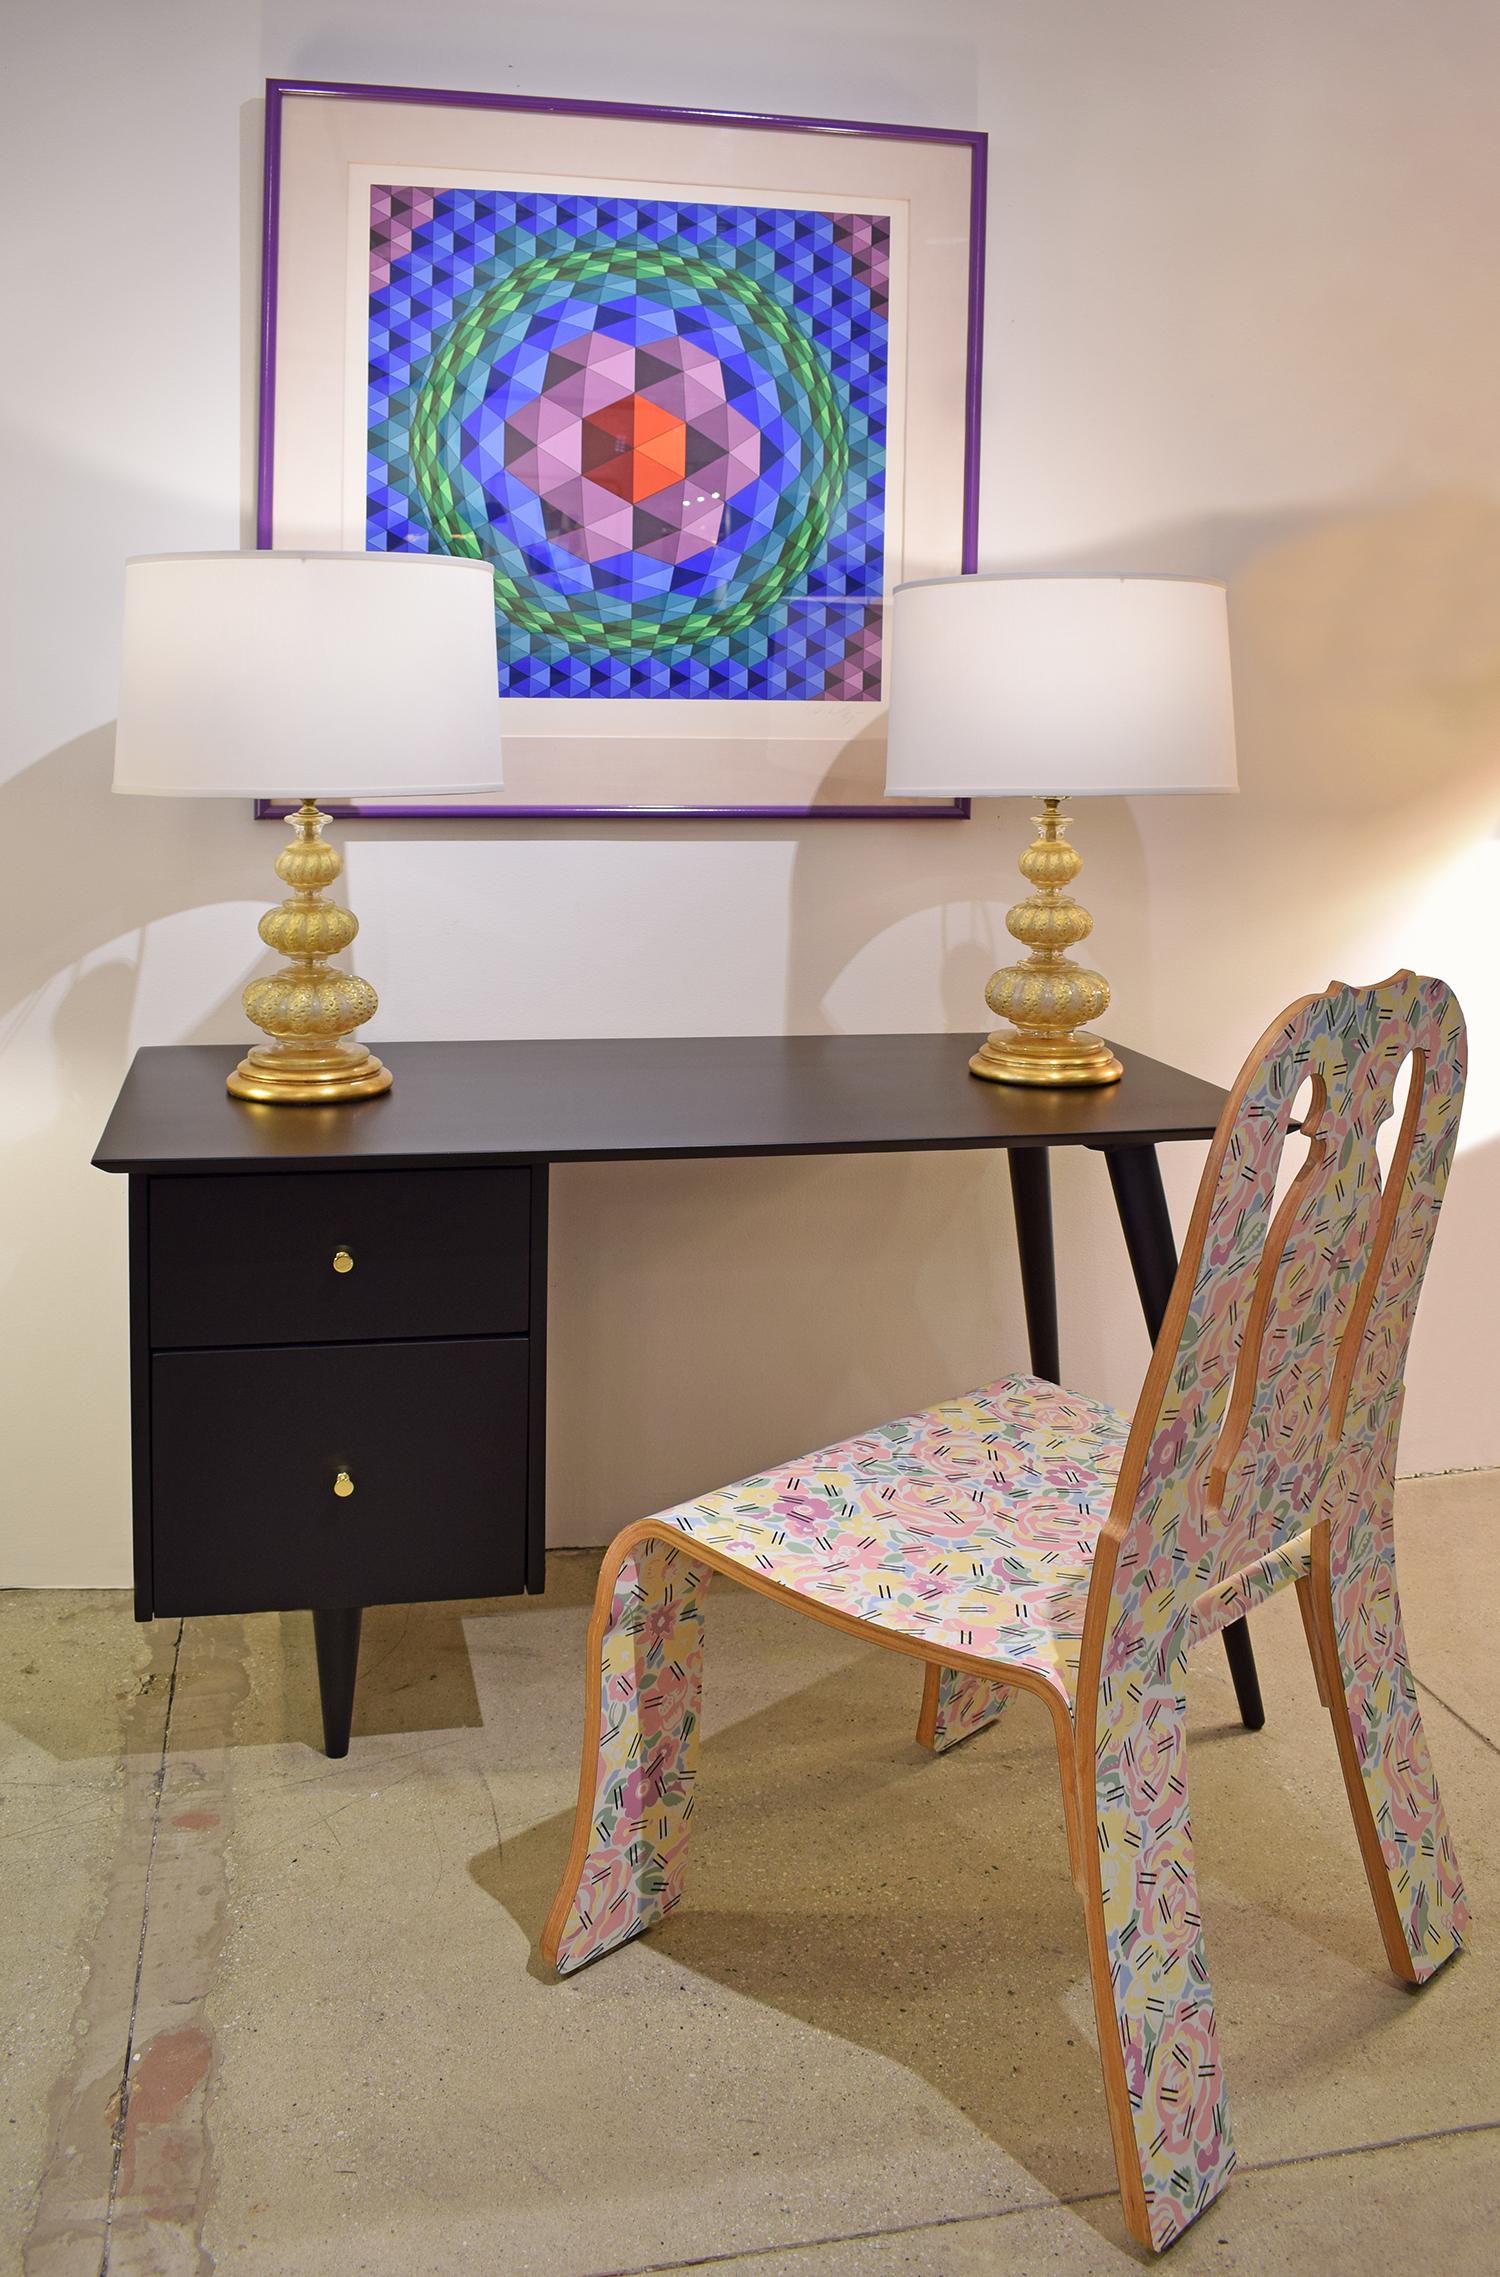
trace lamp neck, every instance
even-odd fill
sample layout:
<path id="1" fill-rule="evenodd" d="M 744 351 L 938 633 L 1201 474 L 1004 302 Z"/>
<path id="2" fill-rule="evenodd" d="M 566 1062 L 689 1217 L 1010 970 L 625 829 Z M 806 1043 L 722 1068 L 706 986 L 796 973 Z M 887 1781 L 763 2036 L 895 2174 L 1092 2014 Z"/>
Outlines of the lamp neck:
<path id="1" fill-rule="evenodd" d="M 1082 858 L 1066 837 L 1066 829 L 1071 817 L 1061 812 L 1061 797 L 1049 796 L 1042 799 L 1042 812 L 1032 817 L 1039 833 L 1020 858 L 1018 867 L 1033 889 L 1033 895 L 1060 896 L 1082 869 Z M 1018 938 L 1027 938 L 1008 920 L 1009 929 Z"/>
<path id="2" fill-rule="evenodd" d="M 294 892 L 310 899 L 317 897 L 342 874 L 343 862 L 338 850 L 322 837 L 323 826 L 331 819 L 311 799 L 304 799 L 290 819 L 294 835 L 278 856 L 275 866 L 278 874 Z"/>

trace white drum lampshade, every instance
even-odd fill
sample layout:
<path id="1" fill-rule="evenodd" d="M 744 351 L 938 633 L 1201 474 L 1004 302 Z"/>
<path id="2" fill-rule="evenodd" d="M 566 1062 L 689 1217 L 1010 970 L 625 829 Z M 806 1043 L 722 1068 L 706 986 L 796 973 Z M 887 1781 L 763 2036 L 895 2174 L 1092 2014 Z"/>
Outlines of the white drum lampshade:
<path id="1" fill-rule="evenodd" d="M 343 867 L 313 797 L 387 800 L 492 792 L 502 781 L 492 572 L 486 562 L 421 554 L 256 553 L 151 557 L 127 563 L 122 668 L 113 788 L 125 793 L 296 801 L 295 835 L 275 863 L 289 896 L 260 920 L 261 939 L 288 959 L 279 971 L 245 989 L 245 1011 L 272 1041 L 250 1052 L 228 1079 L 232 1095 L 266 1103 L 321 1103 L 366 1097 L 390 1087 L 391 1071 L 349 1037 L 379 1006 L 368 982 L 329 963 L 355 939 L 358 919 L 324 895 Z"/>
<path id="2" fill-rule="evenodd" d="M 1166 578 L 965 576 L 901 585 L 893 595 L 887 790 L 895 795 L 1007 795 L 1056 791 L 1069 797 L 1234 790 L 1237 786 L 1226 597 L 1220 584 Z"/>
<path id="3" fill-rule="evenodd" d="M 887 791 L 899 796 L 1041 796 L 1040 833 L 1019 864 L 1034 891 L 1007 914 L 1007 928 L 1031 953 L 1027 962 L 997 971 L 985 994 L 990 1008 L 1013 1022 L 1017 1033 L 994 1033 L 969 1064 L 989 1080 L 1084 1085 L 1118 1080 L 1122 1065 L 1103 1041 L 1081 1029 L 1109 1005 L 1104 977 L 1075 965 L 1067 952 L 1092 931 L 1092 920 L 1066 890 L 1082 866 L 1064 831 L 1063 797 L 1233 791 L 1237 783 L 1226 595 L 1220 584 L 1176 578 L 970 575 L 898 586 L 892 600 Z"/>
<path id="4" fill-rule="evenodd" d="M 318 554 L 264 552 L 154 557 L 128 562 L 114 788 L 119 792 L 286 800 L 414 797 L 486 792 L 502 785 L 492 574 L 485 562 L 412 553 Z"/>

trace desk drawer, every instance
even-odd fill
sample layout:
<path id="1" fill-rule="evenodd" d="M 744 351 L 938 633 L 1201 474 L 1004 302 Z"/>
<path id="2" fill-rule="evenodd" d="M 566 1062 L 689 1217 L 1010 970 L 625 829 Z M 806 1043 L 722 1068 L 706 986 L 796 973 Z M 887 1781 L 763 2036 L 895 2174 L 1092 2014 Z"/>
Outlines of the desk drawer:
<path id="1" fill-rule="evenodd" d="M 401 1602 L 521 1592 L 525 1585 L 528 1340 L 513 1339 L 159 1354 L 151 1362 L 153 1610 L 166 1615 Z M 346 1499 L 334 1492 L 340 1471 L 353 1483 Z"/>
<path id="2" fill-rule="evenodd" d="M 520 1168 L 155 1178 L 150 1187 L 150 1338 L 153 1349 L 522 1333 L 528 1326 L 530 1171 Z"/>

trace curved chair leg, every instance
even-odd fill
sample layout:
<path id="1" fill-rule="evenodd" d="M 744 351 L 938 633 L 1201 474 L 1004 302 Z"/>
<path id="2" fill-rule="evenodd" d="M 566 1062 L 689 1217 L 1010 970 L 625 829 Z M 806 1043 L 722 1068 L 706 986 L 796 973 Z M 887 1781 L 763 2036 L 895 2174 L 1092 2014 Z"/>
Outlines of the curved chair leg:
<path id="1" fill-rule="evenodd" d="M 1390 1966 L 1405 1982 L 1422 1983 L 1459 1949 L 1468 1923 L 1467 1904 L 1407 1661 L 1394 1558 L 1393 1489 L 1389 1473 L 1370 1494 L 1353 1494 L 1329 1523 L 1315 1528 L 1308 1603 L 1319 1644 L 1333 1725 L 1354 1822 Z"/>
<path id="2" fill-rule="evenodd" d="M 929 1663 L 924 1670 L 924 1688 L 916 1735 L 917 1743 L 936 1753 L 942 1753 L 996 1722 L 1014 1696 L 1014 1688 L 973 1674 Z"/>
<path id="3" fill-rule="evenodd" d="M 1096 1764 L 1081 1766 L 1085 1815 L 1092 1806 L 1097 1838 L 1085 1841 L 1084 1899 L 1100 2053 L 1122 2200 L 1128 2226 L 1139 2242 L 1161 2251 L 1222 2191 L 1234 2169 L 1215 2010 L 1202 1935 L 1186 1789 L 1185 1701 L 1168 1687 L 1145 1692 L 1118 1679 L 1101 1685 Z"/>
<path id="4" fill-rule="evenodd" d="M 1325 1666 L 1325 1639 L 1317 1619 L 1316 1598 L 1311 1572 L 1297 1578 L 1295 1585 L 1300 1612 L 1316 1684 L 1319 1703 L 1325 1710 L 1332 1706 L 1332 1691 Z"/>
<path id="5" fill-rule="evenodd" d="M 625 1536 L 602 1569 L 587 1645 L 586 1722 L 573 1848 L 540 1943 L 543 1956 L 565 1975 L 636 1936 L 674 1909 L 681 1899 L 697 1766 L 703 1659 L 703 1603 L 710 1572 L 658 1535 Z"/>

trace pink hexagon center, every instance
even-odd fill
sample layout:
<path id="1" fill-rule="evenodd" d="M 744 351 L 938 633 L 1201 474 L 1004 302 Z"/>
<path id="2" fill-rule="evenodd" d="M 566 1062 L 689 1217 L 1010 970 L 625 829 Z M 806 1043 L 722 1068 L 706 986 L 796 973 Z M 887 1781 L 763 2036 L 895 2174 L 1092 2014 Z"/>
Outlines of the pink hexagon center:
<path id="1" fill-rule="evenodd" d="M 683 561 L 717 543 L 727 503 L 760 473 L 762 444 L 759 430 L 725 399 L 724 374 L 717 357 L 677 335 L 641 345 L 590 331 L 551 351 L 539 394 L 481 438 L 480 452 L 500 457 L 507 472 L 537 495 L 548 541 L 590 563 L 629 550 L 669 563 Z"/>

